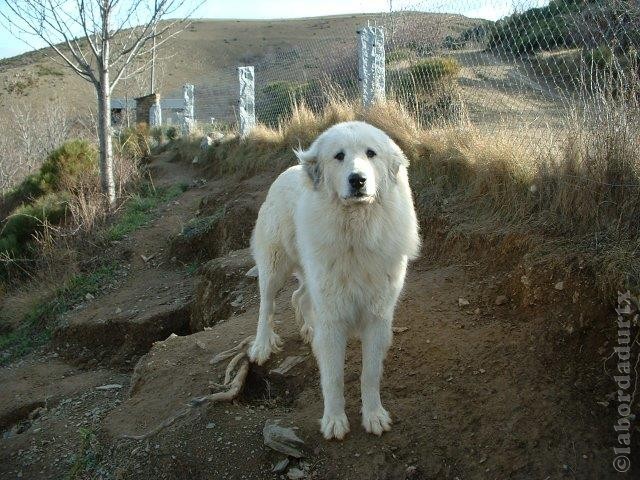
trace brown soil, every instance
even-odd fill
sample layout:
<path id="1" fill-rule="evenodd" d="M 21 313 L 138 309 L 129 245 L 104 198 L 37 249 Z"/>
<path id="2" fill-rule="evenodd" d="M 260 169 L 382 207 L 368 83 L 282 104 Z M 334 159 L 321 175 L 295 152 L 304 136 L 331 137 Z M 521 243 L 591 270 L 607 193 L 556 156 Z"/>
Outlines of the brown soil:
<path id="1" fill-rule="evenodd" d="M 346 362 L 346 400 L 351 432 L 344 442 L 326 442 L 317 430 L 322 408 L 317 369 L 309 347 L 300 340 L 289 303 L 293 282 L 277 297 L 277 319 L 285 347 L 262 368 L 252 367 L 244 390 L 237 401 L 194 407 L 170 426 L 143 441 L 122 438 L 146 432 L 185 407 L 190 399 L 210 392 L 210 383 L 221 381 L 225 364 L 210 365 L 211 358 L 254 332 L 258 303 L 254 280 L 243 275 L 249 264 L 246 251 L 235 252 L 202 266 L 195 276 L 170 253 L 170 244 L 189 220 L 248 197 L 251 210 L 260 202 L 272 178 L 199 180 L 202 173 L 188 162 L 174 162 L 168 154 L 153 160 L 156 184 L 187 180 L 194 186 L 161 210 L 159 219 L 116 246 L 131 252 L 124 275 L 113 288 L 70 313 L 56 336 L 55 347 L 65 360 L 42 351 L 0 370 L 0 416 L 5 434 L 0 442 L 0 478 L 64 478 L 78 462 L 93 473 L 74 478 L 163 479 L 284 479 L 270 470 L 283 456 L 263 446 L 262 430 L 266 420 L 281 419 L 283 425 L 294 426 L 308 448 L 308 457 L 289 463 L 316 479 L 493 479 L 618 478 L 612 466 L 616 406 L 609 396 L 616 388 L 602 362 L 611 354 L 615 340 L 613 309 L 575 300 L 589 297 L 576 278 L 552 278 L 539 272 L 531 277 L 535 285 L 524 285 L 514 264 L 490 262 L 491 253 L 465 252 L 474 261 L 452 261 L 453 256 L 424 257 L 413 263 L 395 316 L 398 329 L 386 362 L 382 396 L 395 421 L 392 431 L 380 438 L 366 434 L 359 423 L 360 345 L 352 343 Z M 307 356 L 284 377 L 270 371 L 291 355 Z M 640 446 L 635 436 L 631 461 L 640 466 Z M 435 251 L 435 239 L 426 238 L 424 253 Z M 508 296 L 505 304 L 495 305 L 498 295 Z M 566 281 L 563 291 L 553 287 L 558 280 Z M 90 431 L 96 435 L 88 442 L 80 440 Z M 110 384 L 118 386 L 101 391 L 94 387 Z M 460 306 L 459 297 L 468 300 L 469 306 Z"/>

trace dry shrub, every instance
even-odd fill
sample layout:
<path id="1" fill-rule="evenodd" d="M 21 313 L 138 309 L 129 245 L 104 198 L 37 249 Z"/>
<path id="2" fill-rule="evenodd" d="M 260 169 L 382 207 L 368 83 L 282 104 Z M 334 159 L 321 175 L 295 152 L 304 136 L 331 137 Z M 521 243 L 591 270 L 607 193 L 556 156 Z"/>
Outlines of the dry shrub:
<path id="1" fill-rule="evenodd" d="M 448 128 L 424 130 L 407 109 L 393 100 L 375 105 L 367 111 L 337 96 L 330 98 L 323 112 L 315 112 L 302 104 L 296 105 L 291 115 L 275 129 L 259 124 L 245 140 L 235 136 L 208 151 L 215 173 L 238 173 L 248 175 L 263 171 L 278 172 L 297 161 L 290 150 L 299 145 L 306 148 L 319 133 L 337 122 L 356 119 L 365 120 L 387 132 L 401 147 L 410 159 L 410 170 L 414 193 L 423 223 L 428 230 L 428 222 L 445 223 L 451 238 L 479 236 L 490 240 L 513 239 L 530 262 L 548 262 L 553 267 L 565 268 L 577 264 L 592 271 L 602 294 L 607 298 L 620 286 L 638 287 L 640 276 L 639 241 L 640 217 L 640 124 L 637 120 L 640 109 L 632 96 L 624 99 L 603 95 L 585 99 L 586 108 L 569 120 L 574 124 L 563 148 L 544 154 L 526 149 L 513 142 L 514 131 L 497 132 L 489 136 L 464 123 Z"/>

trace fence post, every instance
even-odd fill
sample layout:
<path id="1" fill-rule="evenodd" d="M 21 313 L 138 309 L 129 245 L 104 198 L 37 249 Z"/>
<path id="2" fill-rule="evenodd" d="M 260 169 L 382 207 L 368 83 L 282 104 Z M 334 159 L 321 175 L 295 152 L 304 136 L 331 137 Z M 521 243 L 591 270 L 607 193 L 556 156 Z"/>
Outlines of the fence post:
<path id="1" fill-rule="evenodd" d="M 375 27 L 367 26 L 358 31 L 359 38 L 358 49 L 358 64 L 359 80 L 361 88 L 363 103 L 365 107 L 371 106 L 375 101 L 385 101 L 385 48 L 384 31 L 382 27 Z"/>
<path id="2" fill-rule="evenodd" d="M 162 113 L 160 101 L 157 97 L 155 101 L 151 106 L 149 110 L 149 126 L 153 128 L 154 127 L 160 127 L 162 124 Z"/>
<path id="3" fill-rule="evenodd" d="M 192 134 L 194 123 L 194 85 L 190 84 L 185 84 L 183 87 L 183 102 L 182 127 L 182 131 L 184 135 Z"/>
<path id="4" fill-rule="evenodd" d="M 239 117 L 239 125 L 241 137 L 245 137 L 256 124 L 255 113 L 255 87 L 254 66 L 246 66 L 244 67 L 238 67 L 239 91 L 238 105 Z"/>

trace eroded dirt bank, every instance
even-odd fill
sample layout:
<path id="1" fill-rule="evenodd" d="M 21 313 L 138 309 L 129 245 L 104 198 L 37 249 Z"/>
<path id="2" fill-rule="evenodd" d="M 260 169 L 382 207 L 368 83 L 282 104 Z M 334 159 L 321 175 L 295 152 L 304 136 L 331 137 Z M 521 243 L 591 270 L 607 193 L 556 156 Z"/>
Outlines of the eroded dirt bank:
<path id="1" fill-rule="evenodd" d="M 380 438 L 365 434 L 359 423 L 360 349 L 356 341 L 350 345 L 346 366 L 346 400 L 351 432 L 344 442 L 325 442 L 317 430 L 322 408 L 318 374 L 310 348 L 298 337 L 289 303 L 293 282 L 277 297 L 279 328 L 286 345 L 264 368 L 252 368 L 242 395 L 234 402 L 199 406 L 146 440 L 130 440 L 122 436 L 143 434 L 185 407 L 190 399 L 211 392 L 210 384 L 222 380 L 225 364 L 210 365 L 212 357 L 250 335 L 256 326 L 258 298 L 254 279 L 243 274 L 251 265 L 246 249 L 253 219 L 273 176 L 267 175 L 246 179 L 201 179 L 202 173 L 188 162 L 181 163 L 163 154 L 152 162 L 156 184 L 186 181 L 191 187 L 179 198 L 162 207 L 159 218 L 114 247 L 127 251 L 126 275 L 109 291 L 69 314 L 56 336 L 55 349 L 41 351 L 0 370 L 1 425 L 0 470 L 1 478 L 71 478 L 200 479 L 316 478 L 321 479 L 449 479 L 617 478 L 611 464 L 613 458 L 615 410 L 610 364 L 603 362 L 611 353 L 615 339 L 613 310 L 599 309 L 578 277 L 537 273 L 527 282 L 510 262 L 490 262 L 490 254 L 429 255 L 431 238 L 425 238 L 425 256 L 412 264 L 396 315 L 394 343 L 387 357 L 382 396 L 394 419 L 394 430 Z M 293 459 L 279 474 L 271 470 L 286 457 L 264 445 L 262 433 L 265 422 L 278 419 L 306 442 L 305 458 Z M 290 356 L 303 357 L 285 376 L 271 371 Z M 640 446 L 636 441 L 631 463 L 640 466 Z"/>

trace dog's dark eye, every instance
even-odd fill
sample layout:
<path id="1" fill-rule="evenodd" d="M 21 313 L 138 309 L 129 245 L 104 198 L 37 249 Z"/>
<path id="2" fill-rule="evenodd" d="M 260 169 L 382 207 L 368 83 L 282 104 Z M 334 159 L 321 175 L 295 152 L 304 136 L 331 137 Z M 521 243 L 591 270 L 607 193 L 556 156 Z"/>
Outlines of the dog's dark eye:
<path id="1" fill-rule="evenodd" d="M 340 152 L 336 154 L 334 158 L 339 161 L 343 161 L 345 156 L 344 152 Z"/>
<path id="2" fill-rule="evenodd" d="M 366 154 L 368 158 L 374 158 L 372 157 L 376 156 L 376 152 L 371 149 L 367 149 Z"/>

